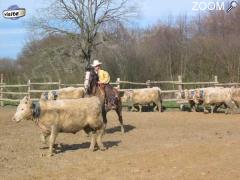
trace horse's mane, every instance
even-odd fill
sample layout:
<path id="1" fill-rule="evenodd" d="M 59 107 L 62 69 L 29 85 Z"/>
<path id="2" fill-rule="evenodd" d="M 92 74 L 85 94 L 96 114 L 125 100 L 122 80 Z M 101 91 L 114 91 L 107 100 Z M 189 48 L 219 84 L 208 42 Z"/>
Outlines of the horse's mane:
<path id="1" fill-rule="evenodd" d="M 90 70 L 89 85 L 88 89 L 87 90 L 87 94 L 89 95 L 93 95 L 95 93 L 97 85 L 98 85 L 99 78 L 97 74 L 92 67 Z"/>

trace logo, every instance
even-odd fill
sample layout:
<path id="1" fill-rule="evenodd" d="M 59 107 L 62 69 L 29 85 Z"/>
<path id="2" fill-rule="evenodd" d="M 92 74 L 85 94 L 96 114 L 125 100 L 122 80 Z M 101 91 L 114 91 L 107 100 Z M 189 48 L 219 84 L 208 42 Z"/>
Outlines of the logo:
<path id="1" fill-rule="evenodd" d="M 207 2 L 201 1 L 196 1 L 192 2 L 193 4 L 192 10 L 195 11 L 201 11 L 210 10 L 208 11 L 218 10 L 220 11 L 225 9 L 225 5 L 223 1 L 219 2 L 220 1 L 211 1 Z"/>
<path id="2" fill-rule="evenodd" d="M 26 12 L 25 8 L 20 8 L 16 5 L 14 5 L 10 6 L 7 10 L 4 10 L 2 14 L 3 14 L 3 17 L 8 19 L 15 20 L 16 20 L 24 16 L 25 16 Z"/>
<path id="3" fill-rule="evenodd" d="M 204 11 L 206 10 L 211 11 L 215 10 L 213 11 L 222 11 L 226 9 L 227 14 L 228 13 L 233 9 L 237 7 L 238 7 L 238 4 L 237 0 L 229 1 L 231 2 L 227 4 L 227 3 L 222 0 L 218 1 L 214 1 L 216 0 L 207 2 L 203 1 L 195 1 L 191 3 L 193 3 L 192 10 L 195 11 Z M 227 10 L 226 7 L 226 6 L 228 6 Z"/>
<path id="4" fill-rule="evenodd" d="M 227 9 L 227 13 L 229 13 L 232 9 L 237 7 L 238 5 L 237 1 L 231 1 L 229 8 Z"/>

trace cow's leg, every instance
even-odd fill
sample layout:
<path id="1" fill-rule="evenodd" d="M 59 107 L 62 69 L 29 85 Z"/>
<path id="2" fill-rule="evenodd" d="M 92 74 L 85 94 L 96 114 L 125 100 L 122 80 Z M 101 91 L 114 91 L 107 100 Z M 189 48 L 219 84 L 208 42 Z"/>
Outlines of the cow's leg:
<path id="1" fill-rule="evenodd" d="M 55 142 L 58 132 L 57 131 L 57 127 L 55 126 L 51 126 L 51 134 L 49 140 L 49 152 L 48 156 L 52 156 L 53 154 L 53 146 Z"/>
<path id="2" fill-rule="evenodd" d="M 206 109 L 206 105 L 204 104 L 203 103 L 204 113 L 208 113 L 210 112 Z"/>
<path id="3" fill-rule="evenodd" d="M 157 111 L 158 106 L 157 105 L 154 101 L 153 106 L 154 106 L 153 111 L 153 112 Z"/>
<path id="4" fill-rule="evenodd" d="M 40 139 L 43 144 L 47 144 L 47 137 L 50 135 L 42 132 L 40 135 Z"/>
<path id="5" fill-rule="evenodd" d="M 215 112 L 217 112 L 217 109 L 225 103 L 219 103 L 221 104 L 216 105 L 213 110 Z"/>
<path id="6" fill-rule="evenodd" d="M 116 110 L 117 116 L 118 114 L 118 118 L 121 128 L 121 132 L 124 133 L 125 132 L 123 123 L 122 114 L 122 107 L 120 106 L 118 106 Z"/>
<path id="7" fill-rule="evenodd" d="M 211 105 L 211 114 L 215 113 L 214 112 L 214 105 Z"/>
<path id="8" fill-rule="evenodd" d="M 157 102 L 153 102 L 155 103 L 157 107 L 159 112 L 161 112 L 162 108 L 162 104 L 161 100 Z"/>
<path id="9" fill-rule="evenodd" d="M 238 104 L 236 102 L 232 101 L 227 101 L 224 103 L 226 107 L 225 112 L 225 114 L 229 114 L 229 113 L 233 114 L 236 113 L 236 108 L 239 108 Z"/>
<path id="10" fill-rule="evenodd" d="M 133 106 L 135 105 L 132 105 L 131 112 L 134 112 L 138 110 Z"/>
<path id="11" fill-rule="evenodd" d="M 104 127 L 102 127 L 98 130 L 97 131 L 97 144 L 100 150 L 102 150 L 102 151 L 106 149 L 103 144 L 102 141 L 102 137 L 104 133 Z"/>
<path id="12" fill-rule="evenodd" d="M 96 131 L 91 131 L 91 143 L 89 149 L 90 151 L 94 151 L 94 148 L 96 144 Z"/>
<path id="13" fill-rule="evenodd" d="M 191 112 L 196 112 L 195 103 L 192 101 L 188 102 L 190 103 L 190 108 Z"/>

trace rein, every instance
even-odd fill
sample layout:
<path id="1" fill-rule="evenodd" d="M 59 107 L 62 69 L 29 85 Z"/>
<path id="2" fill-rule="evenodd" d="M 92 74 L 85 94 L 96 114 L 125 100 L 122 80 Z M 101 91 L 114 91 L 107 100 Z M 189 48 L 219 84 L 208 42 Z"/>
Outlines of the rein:
<path id="1" fill-rule="evenodd" d="M 104 87 L 106 85 L 102 84 L 98 84 L 98 88 L 102 96 L 105 96 Z"/>

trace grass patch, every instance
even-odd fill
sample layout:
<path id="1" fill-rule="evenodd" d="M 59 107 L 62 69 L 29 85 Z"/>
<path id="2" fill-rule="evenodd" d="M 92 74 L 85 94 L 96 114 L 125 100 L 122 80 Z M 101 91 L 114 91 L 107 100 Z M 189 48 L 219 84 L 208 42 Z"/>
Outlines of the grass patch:
<path id="1" fill-rule="evenodd" d="M 164 103 L 163 101 L 163 106 L 166 108 L 178 108 L 181 106 L 177 103 L 175 102 L 177 101 L 165 101 Z"/>
<path id="2" fill-rule="evenodd" d="M 19 103 L 17 102 L 8 101 L 4 101 L 4 106 L 18 106 Z"/>

